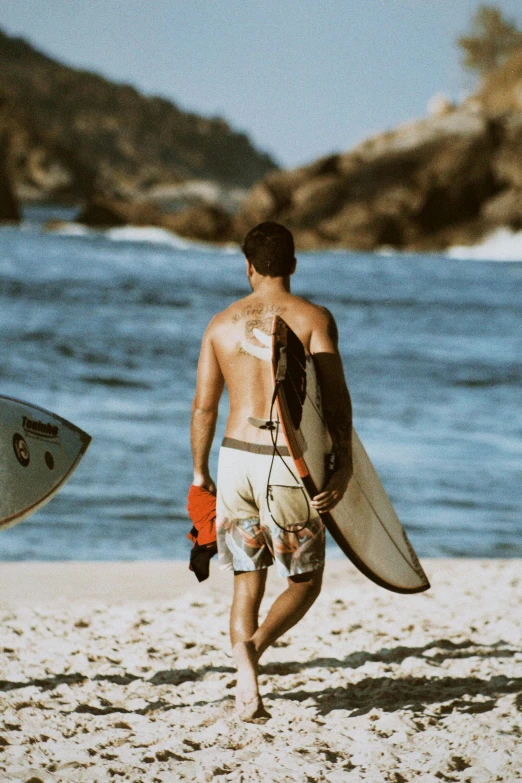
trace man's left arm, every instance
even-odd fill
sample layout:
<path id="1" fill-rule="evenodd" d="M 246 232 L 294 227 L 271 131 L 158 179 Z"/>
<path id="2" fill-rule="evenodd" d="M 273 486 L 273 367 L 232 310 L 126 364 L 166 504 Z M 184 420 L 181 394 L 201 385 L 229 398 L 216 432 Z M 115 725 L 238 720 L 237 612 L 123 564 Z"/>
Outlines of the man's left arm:
<path id="1" fill-rule="evenodd" d="M 338 334 L 335 320 L 326 308 L 322 308 L 321 317 L 318 318 L 312 335 L 311 348 L 321 390 L 323 411 L 324 418 L 332 439 L 335 456 L 335 471 L 326 485 L 312 500 L 312 505 L 320 514 L 329 511 L 340 501 L 346 490 L 353 472 L 352 455 L 352 408 L 350 395 L 346 383 L 341 359 L 338 349 Z"/>
<path id="2" fill-rule="evenodd" d="M 191 440 L 194 468 L 193 485 L 204 487 L 215 494 L 216 488 L 209 471 L 209 456 L 215 432 L 219 403 L 224 385 L 224 380 L 212 342 L 210 324 L 203 338 L 198 366 L 196 392 L 192 407 L 191 430 Z"/>

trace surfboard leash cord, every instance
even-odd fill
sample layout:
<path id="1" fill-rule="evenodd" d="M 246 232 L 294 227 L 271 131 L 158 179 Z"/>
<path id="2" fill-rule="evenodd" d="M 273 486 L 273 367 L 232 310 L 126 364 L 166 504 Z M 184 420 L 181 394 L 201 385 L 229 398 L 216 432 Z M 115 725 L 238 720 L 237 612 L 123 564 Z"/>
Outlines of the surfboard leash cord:
<path id="1" fill-rule="evenodd" d="M 269 420 L 270 424 L 275 426 L 270 426 L 269 429 L 273 448 L 271 461 L 267 479 L 266 492 L 266 501 L 268 510 L 272 520 L 278 528 L 288 533 L 297 533 L 306 528 L 311 517 L 309 500 L 305 490 L 298 478 L 294 473 L 281 454 L 277 445 L 277 441 L 279 432 L 279 418 L 274 421 L 273 416 L 274 407 L 282 380 L 279 376 L 279 364 L 275 384 L 270 407 Z M 287 485 L 270 484 L 270 480 L 276 455 L 279 457 L 292 477 L 304 497 L 307 509 L 307 519 L 300 527 L 291 529 L 278 523 L 273 514 L 270 505 L 270 495 L 272 487 L 283 486 L 289 486 Z"/>

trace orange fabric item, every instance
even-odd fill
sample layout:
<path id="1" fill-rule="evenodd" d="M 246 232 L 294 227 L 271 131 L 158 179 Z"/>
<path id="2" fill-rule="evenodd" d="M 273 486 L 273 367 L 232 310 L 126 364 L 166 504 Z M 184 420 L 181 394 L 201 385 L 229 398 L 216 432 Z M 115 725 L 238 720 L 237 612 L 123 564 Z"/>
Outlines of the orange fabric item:
<path id="1" fill-rule="evenodd" d="M 206 489 L 202 487 L 191 485 L 188 493 L 187 504 L 187 511 L 196 531 L 195 536 L 192 531 L 187 534 L 187 538 L 201 546 L 211 544 L 216 542 L 216 496 Z"/>

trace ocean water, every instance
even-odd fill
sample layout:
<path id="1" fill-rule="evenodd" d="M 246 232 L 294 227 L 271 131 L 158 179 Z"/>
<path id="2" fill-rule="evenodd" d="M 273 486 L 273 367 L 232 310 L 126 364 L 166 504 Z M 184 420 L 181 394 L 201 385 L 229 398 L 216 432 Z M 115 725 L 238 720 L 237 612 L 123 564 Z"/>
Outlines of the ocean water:
<path id="1" fill-rule="evenodd" d="M 0 560 L 111 559 L 183 559 L 188 556 L 186 494 L 191 478 L 189 424 L 200 338 L 211 315 L 248 292 L 243 259 L 237 250 L 200 248 L 159 230 L 121 229 L 98 234 L 74 227 L 51 233 L 40 226 L 43 213 L 33 210 L 22 228 L 0 229 L 0 392 L 55 411 L 89 432 L 94 441 L 70 482 L 48 505 L 20 525 L 0 533 Z M 522 557 L 520 526 L 522 511 L 522 264 L 435 256 L 316 252 L 300 254 L 292 290 L 330 308 L 338 323 L 342 357 L 354 407 L 354 423 L 420 556 Z M 224 398 L 212 458 L 214 469 L 227 411 Z M 341 555 L 330 540 L 329 552 Z"/>

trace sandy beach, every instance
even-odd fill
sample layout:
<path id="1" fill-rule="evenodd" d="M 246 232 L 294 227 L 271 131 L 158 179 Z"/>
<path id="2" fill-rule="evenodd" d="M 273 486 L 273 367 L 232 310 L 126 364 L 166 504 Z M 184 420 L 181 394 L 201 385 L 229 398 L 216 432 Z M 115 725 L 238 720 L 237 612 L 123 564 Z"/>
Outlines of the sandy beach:
<path id="1" fill-rule="evenodd" d="M 262 724 L 240 722 L 234 711 L 235 676 L 227 630 L 232 575 L 219 572 L 213 561 L 210 580 L 200 585 L 184 563 L 2 563 L 0 570 L 0 604 L 2 618 L 0 772 L 1 781 L 149 781 L 153 782 L 188 781 L 366 782 L 513 781 L 522 779 L 522 585 L 520 560 L 424 560 L 433 588 L 416 597 L 393 594 L 373 585 L 344 560 L 329 560 L 323 593 L 305 619 L 265 654 L 260 682 L 264 703 L 272 717 Z M 270 577 L 266 602 L 283 586 L 276 576 Z"/>

